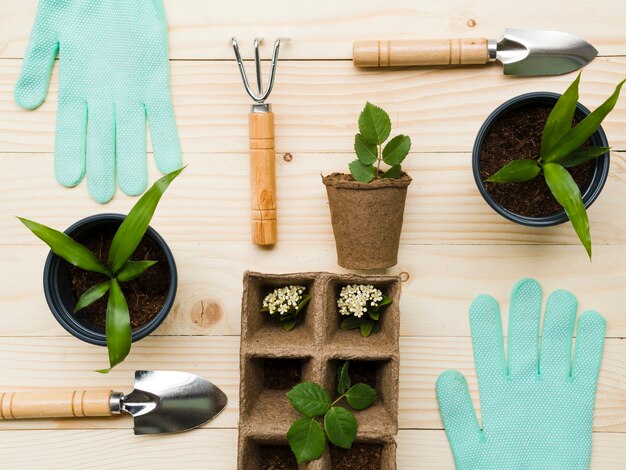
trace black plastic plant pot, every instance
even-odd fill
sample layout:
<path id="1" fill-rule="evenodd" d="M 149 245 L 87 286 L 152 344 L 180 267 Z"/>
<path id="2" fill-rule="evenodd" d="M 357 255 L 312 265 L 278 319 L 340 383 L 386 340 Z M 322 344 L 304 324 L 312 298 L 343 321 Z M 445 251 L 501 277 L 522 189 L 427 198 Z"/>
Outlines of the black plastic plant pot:
<path id="1" fill-rule="evenodd" d="M 72 290 L 68 263 L 50 251 L 45 264 L 43 278 L 45 296 L 49 307 L 57 321 L 70 333 L 77 338 L 89 343 L 102 346 L 106 346 L 106 338 L 104 329 L 80 321 L 73 312 L 77 299 Z M 170 281 L 165 303 L 160 311 L 146 323 L 132 330 L 132 342 L 140 340 L 154 331 L 163 321 L 172 309 L 177 289 L 177 272 L 175 262 L 171 251 L 162 237 L 153 229 L 149 227 L 145 236 L 151 239 L 165 254 L 170 273 Z M 67 229 L 65 233 L 71 237 L 79 239 L 91 233 L 100 231 L 105 227 L 117 229 L 126 216 L 121 214 L 99 214 L 80 220 Z"/>
<path id="2" fill-rule="evenodd" d="M 546 227 L 561 224 L 569 220 L 564 210 L 548 216 L 540 217 L 530 217 L 517 214 L 504 207 L 494 200 L 486 188 L 480 174 L 480 156 L 483 144 L 490 129 L 504 114 L 519 107 L 531 105 L 541 105 L 553 107 L 561 96 L 560 94 L 548 92 L 535 92 L 518 96 L 504 103 L 491 113 L 480 129 L 473 148 L 472 161 L 474 179 L 482 196 L 492 209 L 507 219 L 526 226 L 539 227 Z M 602 190 L 608 177 L 610 163 L 609 152 L 595 159 L 595 164 L 590 182 L 586 188 L 580 188 L 585 209 L 589 207 L 597 198 Z M 590 145 L 608 147 L 608 141 L 605 133 L 601 127 L 590 137 Z M 579 122 L 590 114 L 589 110 L 578 102 L 575 117 Z"/>

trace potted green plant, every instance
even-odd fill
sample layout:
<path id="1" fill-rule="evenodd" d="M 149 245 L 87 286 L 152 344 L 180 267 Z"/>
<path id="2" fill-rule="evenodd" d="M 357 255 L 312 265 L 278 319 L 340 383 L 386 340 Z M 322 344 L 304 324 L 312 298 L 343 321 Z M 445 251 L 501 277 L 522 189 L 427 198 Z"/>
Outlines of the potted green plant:
<path id="1" fill-rule="evenodd" d="M 473 170 L 476 183 L 483 197 L 494 210 L 509 220 L 525 225 L 541 227 L 559 224 L 569 219 L 590 258 L 592 254 L 592 248 L 587 209 L 599 195 L 608 176 L 609 166 L 609 145 L 600 124 L 615 106 L 624 81 L 618 84 L 613 94 L 592 113 L 578 102 L 579 75 L 563 95 L 548 93 L 533 93 L 520 96 L 505 103 L 493 112 L 484 123 L 475 142 L 473 153 Z"/>
<path id="2" fill-rule="evenodd" d="M 179 169 L 159 179 L 137 202 L 127 216 L 116 214 L 103 214 L 84 219 L 73 225 L 64 233 L 30 220 L 20 218 L 23 224 L 51 248 L 44 270 L 44 288 L 47 301 L 54 316 L 67 331 L 83 341 L 108 347 L 109 367 L 98 372 L 107 373 L 130 353 L 131 343 L 144 337 L 156 329 L 172 308 L 177 288 L 177 274 L 174 259 L 168 245 L 149 225 L 158 203 L 171 182 L 183 169 Z"/>
<path id="3" fill-rule="evenodd" d="M 357 159 L 349 164 L 350 174 L 334 173 L 322 178 L 327 191 L 339 265 L 349 269 L 382 269 L 396 265 L 408 185 L 411 183 L 411 178 L 401 170 L 401 165 L 411 149 L 411 141 L 408 136 L 398 135 L 388 141 L 391 131 L 391 121 L 388 114 L 382 109 L 368 102 L 361 113 L 358 122 L 359 132 L 355 136 L 354 147 Z"/>
<path id="4" fill-rule="evenodd" d="M 377 289 L 372 285 L 353 284 L 342 287 L 337 304 L 339 312 L 343 319 L 341 325 L 341 329 L 359 329 L 362 336 L 367 337 L 372 333 L 380 332 L 380 316 L 383 312 L 384 307 L 392 303 L 392 299 L 384 295 L 381 290 Z"/>
<path id="5" fill-rule="evenodd" d="M 273 290 L 264 298 L 262 306 L 261 313 L 267 314 L 274 320 L 282 325 L 285 331 L 291 331 L 295 326 L 298 320 L 298 316 L 311 299 L 311 295 L 306 292 L 306 286 L 298 285 L 288 285 L 290 286 L 278 287 Z"/>

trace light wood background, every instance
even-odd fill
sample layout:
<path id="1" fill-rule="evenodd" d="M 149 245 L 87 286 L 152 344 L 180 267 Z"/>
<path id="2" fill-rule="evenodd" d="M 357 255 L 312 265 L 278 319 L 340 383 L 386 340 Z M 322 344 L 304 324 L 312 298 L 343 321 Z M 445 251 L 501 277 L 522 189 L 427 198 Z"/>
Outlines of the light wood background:
<path id="1" fill-rule="evenodd" d="M 410 134 L 415 145 L 406 166 L 414 179 L 409 192 L 399 265 L 389 271 L 403 275 L 400 420 L 397 460 L 400 469 L 452 469 L 453 463 L 437 409 L 433 382 L 441 370 L 455 367 L 467 375 L 474 401 L 478 401 L 467 315 L 469 301 L 483 291 L 498 296 L 506 312 L 510 288 L 520 277 L 536 277 L 548 292 L 559 287 L 574 291 L 582 309 L 597 308 L 608 320 L 608 336 L 597 398 L 592 469 L 623 469 L 626 453 L 626 177 L 626 98 L 622 98 L 604 126 L 613 147 L 610 180 L 590 212 L 595 257 L 590 264 L 569 225 L 536 231 L 507 222 L 489 209 L 477 192 L 471 175 L 470 152 L 477 130 L 490 111 L 506 99 L 528 91 L 563 91 L 574 76 L 528 79 L 504 77 L 499 65 L 445 69 L 355 70 L 349 60 L 353 39 L 500 36 L 505 26 L 561 29 L 587 38 L 601 54 L 583 73 L 581 101 L 592 109 L 602 102 L 626 74 L 626 10 L 622 0 L 507 1 L 319 0 L 313 2 L 241 0 L 220 5 L 202 0 L 164 0 L 170 28 L 173 98 L 188 170 L 169 189 L 152 223 L 166 239 L 176 255 L 181 283 L 175 309 L 155 334 L 135 345 L 127 361 L 106 377 L 91 371 L 106 364 L 106 349 L 85 344 L 67 334 L 50 315 L 43 296 L 41 276 L 47 249 L 13 218 L 17 214 L 63 229 L 83 216 L 103 212 L 127 212 L 135 200 L 119 193 L 109 205 L 99 206 L 88 197 L 84 183 L 72 190 L 59 187 L 53 176 L 53 150 L 57 87 L 56 69 L 47 102 L 36 112 L 21 111 L 11 96 L 36 9 L 36 0 L 0 0 L 0 161 L 3 175 L 0 202 L 0 389 L 7 391 L 65 387 L 109 387 L 128 392 L 136 368 L 181 369 L 204 375 L 224 389 L 230 398 L 229 409 L 203 429 L 171 437 L 134 437 L 128 418 L 0 422 L 0 453 L 5 469 L 167 469 L 171 468 L 231 470 L 236 468 L 236 442 L 241 281 L 245 268 L 274 273 L 307 270 L 341 271 L 336 265 L 329 211 L 319 172 L 343 171 L 349 162 L 358 113 L 367 99 L 390 110 L 395 131 Z M 249 59 L 253 36 L 293 38 L 282 50 L 272 101 L 276 115 L 276 143 L 278 163 L 279 245 L 271 251 L 250 245 L 247 146 L 247 114 L 250 101 L 244 92 L 228 41 L 235 34 Z M 150 156 L 151 180 L 158 176 Z"/>

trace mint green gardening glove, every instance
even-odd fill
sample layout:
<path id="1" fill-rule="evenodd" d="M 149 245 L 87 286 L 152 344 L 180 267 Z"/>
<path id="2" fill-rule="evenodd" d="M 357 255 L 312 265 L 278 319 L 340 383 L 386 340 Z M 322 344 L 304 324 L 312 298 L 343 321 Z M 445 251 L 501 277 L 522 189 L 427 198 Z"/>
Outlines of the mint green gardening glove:
<path id="1" fill-rule="evenodd" d="M 513 289 L 509 316 L 508 363 L 505 359 L 499 306 L 492 297 L 483 295 L 476 298 L 470 309 L 470 320 L 482 415 L 482 430 L 478 423 L 464 377 L 458 371 L 445 371 L 438 378 L 436 387 L 441 414 L 456 465 L 457 470 L 580 470 L 589 468 L 592 439 L 592 422 L 596 387 L 602 356 L 606 324 L 604 319 L 596 312 L 586 312 L 579 318 L 574 359 L 570 360 L 577 305 L 576 297 L 563 290 L 556 291 L 548 298 L 540 348 L 539 340 L 542 294 L 539 284 L 533 280 L 527 279 L 519 282 Z"/>
<path id="2" fill-rule="evenodd" d="M 25 109 L 36 109 L 46 98 L 51 71 L 58 51 L 60 56 L 59 91 L 56 131 L 55 158 L 56 179 L 64 186 L 76 186 L 87 171 L 88 191 L 97 202 L 105 203 L 113 197 L 117 179 L 122 190 L 129 195 L 138 195 L 147 187 L 146 150 L 146 116 L 150 124 L 151 138 L 157 165 L 164 174 L 181 167 L 180 147 L 173 113 L 169 83 L 167 27 L 161 0 L 40 0 L 38 10 L 20 77 L 15 88 L 15 100 Z"/>

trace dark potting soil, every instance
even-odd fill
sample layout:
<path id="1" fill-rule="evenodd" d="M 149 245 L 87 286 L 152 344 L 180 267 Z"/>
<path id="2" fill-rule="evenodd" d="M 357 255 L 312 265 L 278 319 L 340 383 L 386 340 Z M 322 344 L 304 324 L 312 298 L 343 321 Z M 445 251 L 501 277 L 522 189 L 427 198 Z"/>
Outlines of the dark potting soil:
<path id="1" fill-rule="evenodd" d="M 301 382 L 301 377 L 302 361 L 297 359 L 263 359 L 263 365 L 265 380 L 265 386 L 267 389 L 280 390 L 288 390 Z"/>
<path id="2" fill-rule="evenodd" d="M 526 105 L 511 110 L 502 115 L 491 127 L 485 138 L 479 158 L 480 177 L 484 180 L 491 176 L 511 161 L 519 159 L 538 159 L 540 155 L 542 129 L 553 107 L 542 105 Z M 561 212 L 563 209 L 551 193 L 542 175 L 530 181 L 521 183 L 485 183 L 485 188 L 497 203 L 515 214 L 530 217 L 545 217 Z M 583 193 L 588 186 L 592 178 L 595 161 L 593 160 L 568 170 Z M 578 123 L 575 118 L 573 124 Z"/>
<path id="3" fill-rule="evenodd" d="M 260 466 L 259 470 L 297 470 L 298 466 L 297 461 L 289 446 L 279 445 L 263 445 L 259 447 L 259 454 Z"/>
<path id="4" fill-rule="evenodd" d="M 351 381 L 352 384 L 363 383 L 368 385 L 376 389 L 377 387 L 377 372 L 379 363 L 372 361 L 350 361 L 348 370 Z M 337 364 L 337 371 L 343 365 L 343 361 L 339 361 Z"/>
<path id="5" fill-rule="evenodd" d="M 165 303 L 170 283 L 170 273 L 165 254 L 156 243 L 145 236 L 130 259 L 135 260 L 154 260 L 158 262 L 133 281 L 119 283 L 128 305 L 132 329 L 145 324 L 158 314 Z M 105 229 L 77 240 L 95 254 L 98 259 L 106 263 L 110 246 L 116 229 Z M 85 271 L 70 265 L 69 270 L 73 292 L 77 299 L 87 290 L 97 284 L 108 279 L 105 275 Z M 80 321 L 92 326 L 105 328 L 108 294 L 96 302 L 74 314 Z"/>
<path id="6" fill-rule="evenodd" d="M 343 449 L 330 444 L 331 466 L 332 470 L 379 470 L 382 466 L 382 458 L 383 446 L 378 444 L 354 444 L 351 449 Z"/>

